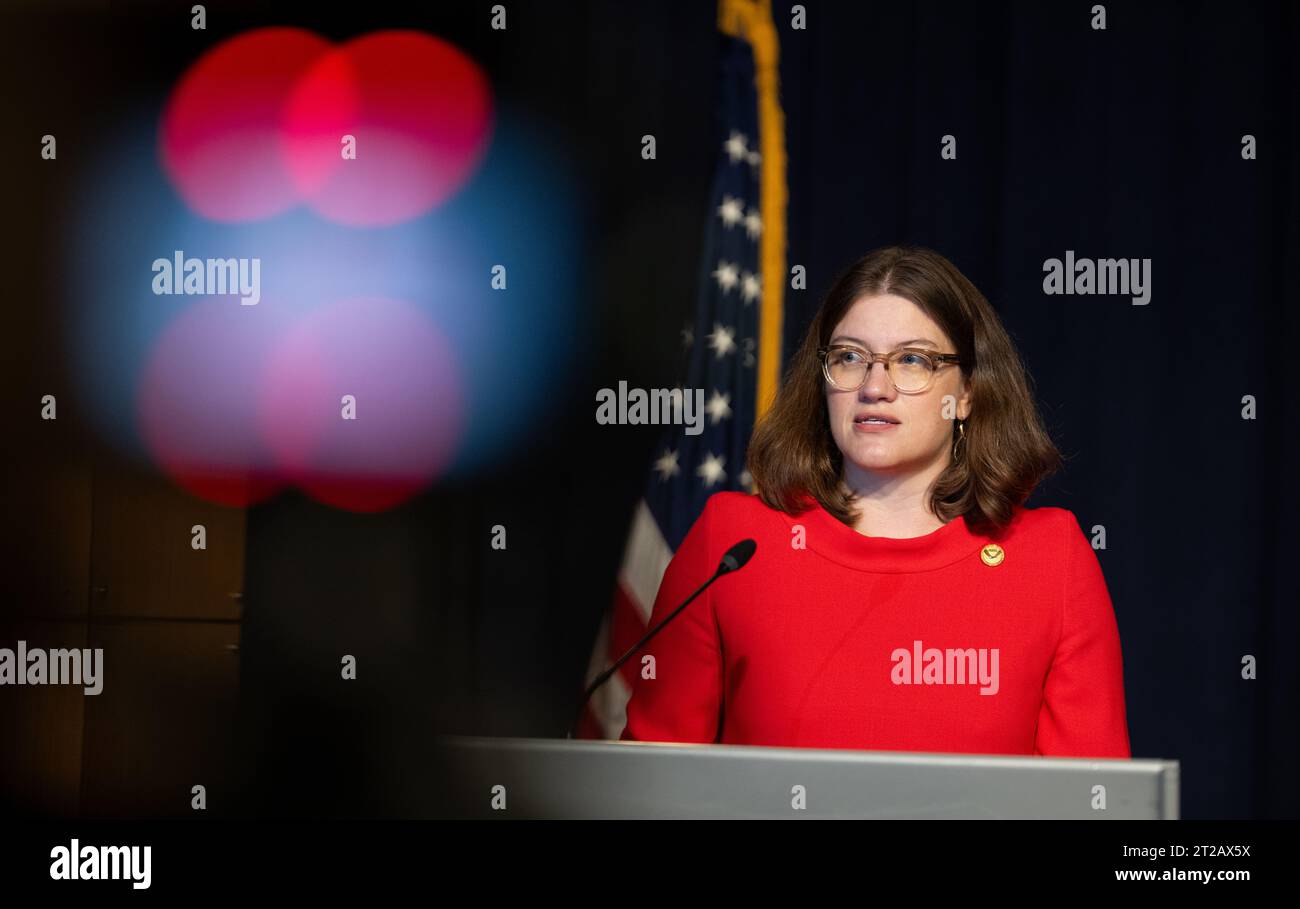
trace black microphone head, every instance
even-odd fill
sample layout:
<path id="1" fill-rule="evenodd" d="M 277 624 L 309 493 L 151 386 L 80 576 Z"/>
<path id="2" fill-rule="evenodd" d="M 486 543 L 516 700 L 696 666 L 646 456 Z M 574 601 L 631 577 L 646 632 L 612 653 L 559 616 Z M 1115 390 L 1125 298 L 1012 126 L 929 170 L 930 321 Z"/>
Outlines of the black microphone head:
<path id="1" fill-rule="evenodd" d="M 752 557 L 756 550 L 756 542 L 752 539 L 745 539 L 733 545 L 723 557 L 718 570 L 722 573 L 735 571 L 744 566 Z"/>

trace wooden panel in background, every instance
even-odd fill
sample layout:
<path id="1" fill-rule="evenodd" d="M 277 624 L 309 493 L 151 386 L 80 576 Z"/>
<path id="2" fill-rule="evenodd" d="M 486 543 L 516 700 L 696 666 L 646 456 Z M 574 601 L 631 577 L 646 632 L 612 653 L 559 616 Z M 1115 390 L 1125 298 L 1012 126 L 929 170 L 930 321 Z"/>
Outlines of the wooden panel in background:
<path id="1" fill-rule="evenodd" d="M 232 620 L 240 618 L 243 584 L 246 510 L 211 504 L 187 494 L 162 477 L 134 472 L 113 464 L 98 465 L 95 476 L 91 570 L 91 617 L 139 617 Z M 202 524 L 206 529 L 207 550 L 193 550 L 191 527 Z"/>
<path id="2" fill-rule="evenodd" d="M 2 685 L 0 695 L 0 799 L 22 811 L 49 817 L 70 817 L 78 814 L 82 761 L 84 706 L 96 696 L 86 696 L 82 687 L 45 685 L 33 686 Z M 0 647 L 16 650 L 18 640 L 25 641 L 28 648 L 53 649 L 87 647 L 87 627 L 84 621 L 51 622 L 47 621 L 0 622 Z"/>
<path id="3" fill-rule="evenodd" d="M 5 601 L 0 608 L 9 617 L 52 618 L 87 618 L 90 569 L 92 500 L 90 463 L 85 460 L 50 460 L 37 464 L 14 463 L 6 467 L 14 474 L 5 485 L 3 536 L 0 542 L 3 552 Z"/>
<path id="4" fill-rule="evenodd" d="M 89 645 L 104 647 L 105 677 L 103 694 L 87 699 L 85 726 L 85 766 L 83 774 L 82 811 L 86 817 L 191 817 L 191 786 L 205 785 L 211 814 L 222 814 L 234 801 L 239 668 L 239 625 L 234 623 L 130 621 L 91 624 Z"/>

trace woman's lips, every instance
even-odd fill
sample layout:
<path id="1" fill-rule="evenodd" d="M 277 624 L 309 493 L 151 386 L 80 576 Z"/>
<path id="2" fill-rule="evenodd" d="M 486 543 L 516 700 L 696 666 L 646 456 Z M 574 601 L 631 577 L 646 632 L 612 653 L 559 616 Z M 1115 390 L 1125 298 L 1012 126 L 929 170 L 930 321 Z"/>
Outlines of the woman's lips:
<path id="1" fill-rule="evenodd" d="M 853 428 L 855 432 L 885 432 L 896 428 L 901 424 L 874 420 L 860 421 L 855 420 L 853 424 Z"/>

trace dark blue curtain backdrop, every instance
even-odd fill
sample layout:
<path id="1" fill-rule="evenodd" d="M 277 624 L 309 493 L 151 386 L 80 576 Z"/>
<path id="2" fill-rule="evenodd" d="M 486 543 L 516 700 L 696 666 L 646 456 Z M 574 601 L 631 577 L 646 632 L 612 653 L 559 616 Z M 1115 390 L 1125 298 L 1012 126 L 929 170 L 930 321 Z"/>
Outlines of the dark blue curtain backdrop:
<path id="1" fill-rule="evenodd" d="M 835 271 L 868 249 L 900 241 L 933 247 L 952 259 L 993 303 L 1028 364 L 1047 424 L 1068 462 L 1065 470 L 1041 488 L 1029 504 L 1069 507 L 1086 530 L 1104 525 L 1107 549 L 1098 552 L 1116 609 L 1122 639 L 1133 754 L 1182 760 L 1185 817 L 1296 816 L 1298 748 L 1296 497 L 1288 469 L 1300 461 L 1296 445 L 1297 268 L 1300 264 L 1300 87 L 1293 55 L 1300 38 L 1300 8 L 1292 4 L 1108 3 L 1105 31 L 1091 29 L 1091 3 L 810 4 L 807 31 L 781 30 L 790 187 L 790 261 L 808 266 L 809 292 L 791 296 L 787 351 L 801 334 Z M 1128 296 L 1054 296 L 1043 293 L 1044 261 L 1074 256 L 1151 259 L 1150 302 L 1133 306 Z M 1241 679 L 1245 655 L 1258 659 L 1258 679 Z M 1242 136 L 1256 138 L 1257 159 L 1242 160 Z M 956 160 L 940 159 L 944 135 L 956 138 Z M 1246 394 L 1257 401 L 1257 419 L 1241 419 Z"/>

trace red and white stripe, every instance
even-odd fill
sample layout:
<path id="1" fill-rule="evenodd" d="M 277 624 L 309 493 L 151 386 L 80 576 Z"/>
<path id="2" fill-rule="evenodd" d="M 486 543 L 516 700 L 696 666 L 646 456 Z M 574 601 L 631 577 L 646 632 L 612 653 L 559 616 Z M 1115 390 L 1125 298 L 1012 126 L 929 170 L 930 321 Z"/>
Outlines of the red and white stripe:
<path id="1" fill-rule="evenodd" d="M 634 514 L 619 573 L 612 606 L 602 621 L 584 682 L 584 687 L 638 640 L 647 630 L 658 589 L 673 554 L 645 501 L 641 499 Z M 634 655 L 592 695 L 576 733 L 578 738 L 619 739 L 626 722 L 626 708 L 640 668 L 640 661 Z"/>

